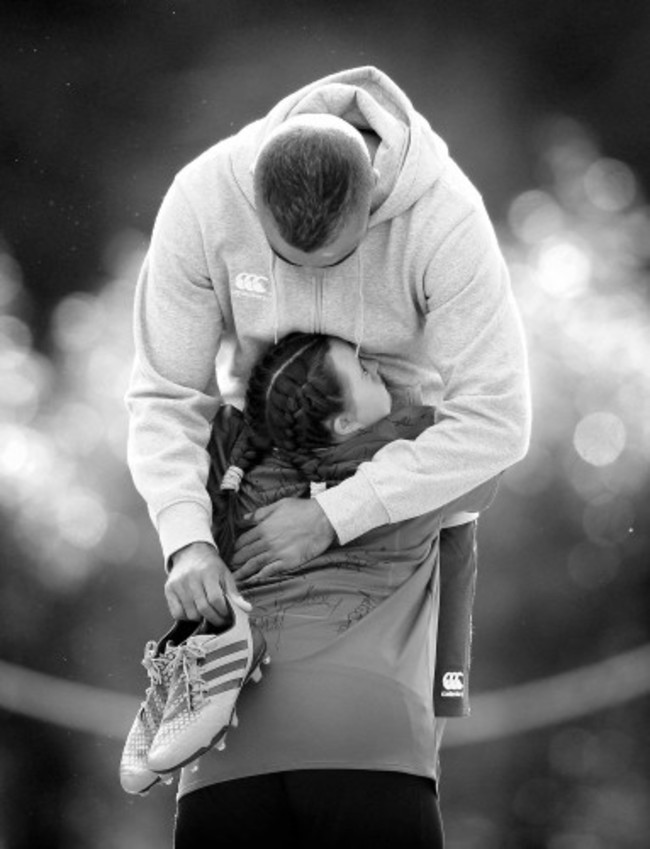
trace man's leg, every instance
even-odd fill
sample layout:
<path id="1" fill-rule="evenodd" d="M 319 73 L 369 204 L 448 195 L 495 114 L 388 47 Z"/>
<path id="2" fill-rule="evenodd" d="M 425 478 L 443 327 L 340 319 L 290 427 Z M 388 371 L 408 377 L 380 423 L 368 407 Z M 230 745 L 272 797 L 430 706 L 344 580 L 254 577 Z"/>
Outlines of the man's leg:
<path id="1" fill-rule="evenodd" d="M 217 783 L 191 792 L 181 798 L 178 803 L 174 837 L 174 849 L 223 849 L 230 846 L 245 849 L 276 844 L 284 849 L 299 849 L 303 844 L 295 840 L 285 792 L 280 774 L 271 774 Z"/>

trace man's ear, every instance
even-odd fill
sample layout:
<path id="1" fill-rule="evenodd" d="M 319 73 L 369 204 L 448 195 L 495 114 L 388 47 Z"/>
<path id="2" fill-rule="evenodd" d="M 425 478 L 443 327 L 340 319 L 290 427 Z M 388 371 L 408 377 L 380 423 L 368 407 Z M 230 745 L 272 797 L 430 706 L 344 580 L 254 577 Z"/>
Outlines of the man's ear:
<path id="1" fill-rule="evenodd" d="M 329 422 L 330 429 L 336 437 L 346 438 L 363 428 L 352 416 L 350 413 L 344 411 L 335 415 Z"/>

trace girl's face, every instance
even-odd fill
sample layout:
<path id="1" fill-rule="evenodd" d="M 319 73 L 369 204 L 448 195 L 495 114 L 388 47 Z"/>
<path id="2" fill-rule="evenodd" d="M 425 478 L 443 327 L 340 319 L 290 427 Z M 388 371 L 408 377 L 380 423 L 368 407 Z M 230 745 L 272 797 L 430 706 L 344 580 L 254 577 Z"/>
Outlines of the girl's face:
<path id="1" fill-rule="evenodd" d="M 352 345 L 341 340 L 331 339 L 329 349 L 329 357 L 343 388 L 345 403 L 345 413 L 353 424 L 358 425 L 352 431 L 372 425 L 389 414 L 391 409 L 391 398 L 384 382 L 379 375 L 376 362 L 358 358 Z"/>

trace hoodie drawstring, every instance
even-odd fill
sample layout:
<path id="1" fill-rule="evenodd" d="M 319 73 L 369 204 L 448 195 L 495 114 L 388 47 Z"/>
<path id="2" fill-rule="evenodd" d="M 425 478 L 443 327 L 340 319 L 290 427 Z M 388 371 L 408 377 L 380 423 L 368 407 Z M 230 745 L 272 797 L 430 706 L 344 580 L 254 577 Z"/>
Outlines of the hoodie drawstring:
<path id="1" fill-rule="evenodd" d="M 360 351 L 363 341 L 365 329 L 365 312 L 364 293 L 363 266 L 360 249 L 356 251 L 357 272 L 357 308 L 355 317 L 354 340 L 356 357 L 360 356 Z M 274 343 L 277 344 L 279 337 L 278 287 L 276 273 L 276 256 L 272 253 L 269 273 L 270 279 L 272 298 L 273 326 L 273 333 Z M 316 315 L 315 295 L 312 304 L 312 332 L 323 332 L 316 328 Z"/>

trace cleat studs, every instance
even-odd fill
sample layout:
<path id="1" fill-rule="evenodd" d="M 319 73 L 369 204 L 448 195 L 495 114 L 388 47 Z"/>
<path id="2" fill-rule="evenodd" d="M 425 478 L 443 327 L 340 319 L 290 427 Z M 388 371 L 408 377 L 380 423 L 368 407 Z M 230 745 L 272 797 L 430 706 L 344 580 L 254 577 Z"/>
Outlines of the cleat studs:
<path id="1" fill-rule="evenodd" d="M 262 663 L 265 665 L 269 665 L 271 663 L 271 659 L 269 655 L 266 655 L 263 659 Z"/>
<path id="2" fill-rule="evenodd" d="M 226 747 L 226 742 L 224 737 L 217 743 L 216 747 L 218 751 L 224 751 Z"/>
<path id="3" fill-rule="evenodd" d="M 262 673 L 260 667 L 257 667 L 251 674 L 251 680 L 257 683 L 258 682 L 260 681 L 262 677 Z"/>
<path id="4" fill-rule="evenodd" d="M 239 720 L 236 712 L 234 712 L 232 718 L 231 722 L 231 726 L 236 728 L 239 724 Z"/>

